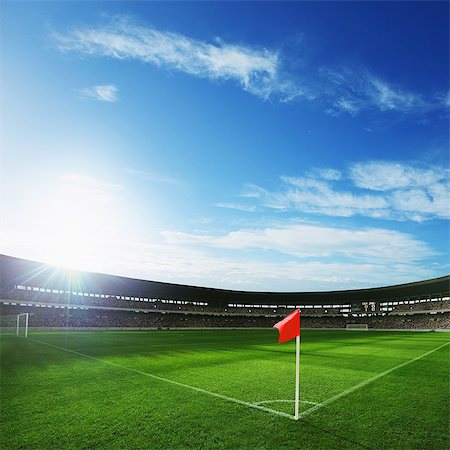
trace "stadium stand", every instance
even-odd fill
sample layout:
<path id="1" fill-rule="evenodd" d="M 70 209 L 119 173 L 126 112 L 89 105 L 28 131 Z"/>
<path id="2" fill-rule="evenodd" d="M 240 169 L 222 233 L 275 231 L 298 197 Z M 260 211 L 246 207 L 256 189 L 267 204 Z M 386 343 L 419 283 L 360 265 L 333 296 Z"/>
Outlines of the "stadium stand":
<path id="1" fill-rule="evenodd" d="M 29 327 L 79 327 L 148 328 L 269 327 L 296 307 L 302 311 L 302 326 L 306 328 L 345 328 L 348 323 L 364 323 L 373 329 L 450 329 L 450 276 L 401 285 L 370 289 L 324 292 L 277 293 L 234 291 L 169 284 L 93 273 L 68 271 L 36 262 L 0 255 L 1 273 L 0 311 L 2 315 L 16 314 L 27 311 L 30 315 Z"/>

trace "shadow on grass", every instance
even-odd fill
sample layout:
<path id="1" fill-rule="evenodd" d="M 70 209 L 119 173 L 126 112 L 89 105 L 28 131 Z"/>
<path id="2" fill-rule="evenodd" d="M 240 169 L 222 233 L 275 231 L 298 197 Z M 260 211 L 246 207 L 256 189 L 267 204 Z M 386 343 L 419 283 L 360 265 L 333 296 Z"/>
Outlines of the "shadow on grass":
<path id="1" fill-rule="evenodd" d="M 142 370 L 150 369 L 160 373 L 181 369 L 186 370 L 230 365 L 242 362 L 250 363 L 280 361 L 281 367 L 291 364 L 294 359 L 295 345 L 292 343 L 281 345 L 276 344 L 276 330 L 179 330 L 175 331 L 111 332 L 105 331 L 83 332 L 30 332 L 30 338 L 96 358 L 109 360 L 119 358 L 126 360 L 125 364 L 139 368 L 144 358 L 146 362 Z M 364 338 L 350 333 L 335 331 L 305 333 L 301 353 L 301 361 L 304 368 L 309 367 L 326 368 L 326 372 L 345 370 L 375 374 L 394 367 L 438 346 L 443 341 L 434 335 L 432 339 L 427 335 L 419 334 L 420 339 L 407 337 L 406 342 L 402 339 L 404 335 L 387 336 L 374 333 Z M 80 356 L 72 353 L 14 336 L 3 335 L 0 340 L 3 373 L 11 373 L 29 366 L 38 367 L 69 361 Z"/>
<path id="2" fill-rule="evenodd" d="M 313 428 L 321 431 L 322 432 L 347 442 L 358 446 L 365 449 L 370 450 L 371 448 L 355 440 L 351 439 L 346 436 L 343 435 L 335 430 L 326 429 L 326 428 L 322 426 L 318 426 L 318 425 L 308 420 L 302 419 L 301 419 L 303 423 Z"/>

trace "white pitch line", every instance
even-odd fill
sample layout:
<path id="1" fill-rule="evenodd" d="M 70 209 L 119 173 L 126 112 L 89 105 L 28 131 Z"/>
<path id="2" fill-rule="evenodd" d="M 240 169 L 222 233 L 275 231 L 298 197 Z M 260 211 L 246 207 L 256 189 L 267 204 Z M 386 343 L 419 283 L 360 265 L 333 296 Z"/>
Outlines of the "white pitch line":
<path id="1" fill-rule="evenodd" d="M 65 351 L 87 358 L 106 364 L 126 370 L 146 376 L 178 386 L 199 392 L 209 395 L 252 408 L 260 410 L 285 417 L 293 420 L 294 416 L 286 413 L 255 404 L 247 402 L 227 396 L 182 383 L 162 377 L 154 375 L 150 373 L 144 372 L 108 361 L 104 360 L 72 350 L 28 337 L 27 339 L 32 341 Z"/>
<path id="2" fill-rule="evenodd" d="M 255 402 L 252 404 L 259 405 L 265 403 L 293 403 L 296 401 L 294 400 L 280 399 L 276 399 L 274 400 L 267 400 L 256 402 Z M 313 405 L 317 405 L 320 403 L 308 401 L 304 400 L 300 400 L 299 402 Z"/>
<path id="3" fill-rule="evenodd" d="M 162 381 L 209 395 L 252 408 L 258 409 L 267 412 L 288 418 L 294 420 L 294 416 L 253 403 L 246 402 L 241 400 L 226 396 L 182 383 L 127 367 L 97 358 L 72 350 L 28 337 L 27 339 L 39 343 L 65 351 L 100 362 Z M 333 402 L 344 396 L 349 394 L 362 387 L 400 368 L 419 360 L 440 349 L 450 344 L 449 342 L 411 360 L 389 369 L 366 380 L 361 383 L 350 388 L 314 406 L 299 414 L 299 418 L 304 417 Z"/>
<path id="4" fill-rule="evenodd" d="M 342 397 L 347 395 L 392 372 L 396 370 L 414 362 L 421 359 L 442 348 L 450 344 L 450 342 L 448 342 L 411 360 L 394 367 L 372 377 L 346 390 L 303 412 L 299 414 L 299 418 L 304 417 L 326 406 Z"/>

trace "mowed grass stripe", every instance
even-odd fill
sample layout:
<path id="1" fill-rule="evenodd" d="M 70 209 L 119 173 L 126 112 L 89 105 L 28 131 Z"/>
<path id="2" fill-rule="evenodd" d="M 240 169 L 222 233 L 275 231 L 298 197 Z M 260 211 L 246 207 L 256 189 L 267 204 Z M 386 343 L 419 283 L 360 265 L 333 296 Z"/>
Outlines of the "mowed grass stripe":
<path id="1" fill-rule="evenodd" d="M 245 406 L 281 416 L 294 420 L 294 416 L 286 413 L 262 406 L 213 392 L 193 386 L 182 383 L 162 377 L 149 373 L 141 371 L 104 360 L 88 355 L 72 350 L 42 341 L 31 338 L 27 338 L 28 340 L 52 347 L 57 349 L 75 354 L 87 358 L 122 369 L 143 375 L 158 380 L 199 392 L 225 400 Z"/>
<path id="2" fill-rule="evenodd" d="M 257 409 L 291 419 L 294 419 L 294 416 L 283 412 L 262 406 L 260 402 L 252 403 L 214 392 L 210 391 L 146 372 L 101 359 L 79 352 L 32 338 L 28 338 L 29 340 L 61 350 L 68 352 L 106 364 L 125 370 L 140 374 L 155 379 L 209 395 L 248 407 Z M 421 355 L 378 374 L 329 398 L 322 402 L 315 405 L 299 414 L 299 418 L 304 417 L 363 387 L 389 374 L 394 371 L 421 359 L 450 344 L 450 341 Z M 275 400 L 278 401 L 291 401 L 289 400 Z"/>
<path id="3" fill-rule="evenodd" d="M 212 396 L 149 378 L 148 373 L 236 399 L 251 403 L 293 398 L 295 357 L 294 344 L 277 345 L 272 331 L 237 330 L 208 332 L 195 330 L 186 332 L 149 331 L 135 332 L 33 332 L 30 337 L 53 345 L 43 345 L 12 336 L 0 336 L 0 395 L 1 399 L 0 448 L 6 449 L 150 448 L 154 449 L 205 448 L 225 449 L 238 448 L 278 449 L 297 448 L 314 450 L 318 448 L 433 449 L 448 448 L 449 412 L 450 349 L 448 333 L 356 332 L 307 330 L 304 334 L 301 400 L 319 402 L 327 400 L 365 381 L 402 364 L 402 368 L 297 421 L 289 420 L 278 414 L 259 414 L 258 409 L 220 399 L 215 401 Z M 292 414 L 293 402 L 261 403 L 264 407 Z M 433 352 L 412 364 L 404 364 L 429 352 Z M 209 345 L 186 346 L 207 340 Z M 152 344 L 169 344 L 166 349 Z M 217 341 L 217 347 L 210 345 L 211 340 Z M 124 366 L 132 370 L 117 370 Z"/>
<path id="4" fill-rule="evenodd" d="M 374 376 L 344 391 L 322 402 L 299 414 L 299 418 L 304 417 L 318 410 L 351 393 L 389 374 L 394 371 L 419 360 L 425 357 L 450 344 L 450 341 L 438 347 L 419 356 Z"/>

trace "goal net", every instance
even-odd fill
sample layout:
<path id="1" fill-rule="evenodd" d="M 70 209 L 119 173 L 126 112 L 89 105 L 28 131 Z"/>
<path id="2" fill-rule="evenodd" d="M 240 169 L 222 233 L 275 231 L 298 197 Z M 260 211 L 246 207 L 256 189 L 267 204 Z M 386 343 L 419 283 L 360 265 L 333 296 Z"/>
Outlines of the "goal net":
<path id="1" fill-rule="evenodd" d="M 357 323 L 359 324 L 353 323 L 355 324 L 346 324 L 346 329 L 349 330 L 364 331 L 368 331 L 368 324 L 363 324 Z"/>
<path id="2" fill-rule="evenodd" d="M 0 315 L 0 328 L 1 332 L 12 333 L 23 337 L 27 337 L 28 333 L 28 319 L 29 313 L 20 313 L 22 314 L 4 315 Z"/>

